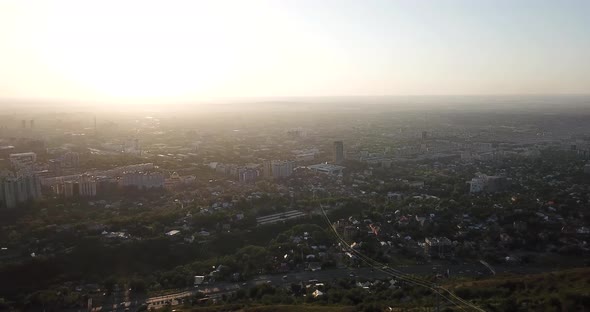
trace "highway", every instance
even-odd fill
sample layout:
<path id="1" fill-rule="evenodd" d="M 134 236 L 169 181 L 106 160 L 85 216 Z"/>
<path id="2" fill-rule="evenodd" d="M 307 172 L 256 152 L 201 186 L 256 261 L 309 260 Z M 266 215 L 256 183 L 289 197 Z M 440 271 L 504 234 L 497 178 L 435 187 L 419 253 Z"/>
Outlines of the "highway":
<path id="1" fill-rule="evenodd" d="M 361 281 L 372 279 L 382 279 L 391 278 L 385 272 L 365 267 L 360 268 L 336 268 L 312 272 L 308 271 L 282 273 L 262 275 L 257 276 L 247 281 L 239 282 L 222 282 L 181 290 L 175 293 L 147 298 L 132 294 L 122 295 L 123 292 L 115 294 L 113 299 L 105 300 L 109 303 L 98 307 L 94 307 L 93 311 L 118 312 L 137 310 L 141 305 L 146 304 L 148 309 L 153 308 L 157 309 L 169 305 L 181 304 L 183 298 L 191 297 L 199 292 L 211 297 L 215 297 L 234 292 L 242 288 L 247 289 L 254 286 L 267 283 L 276 286 L 281 286 L 313 280 L 321 282 L 327 282 L 342 278 L 350 278 Z M 428 276 L 432 277 L 438 274 L 445 275 L 448 269 L 450 277 L 464 276 L 469 277 L 483 277 L 492 275 L 490 269 L 480 262 L 473 262 L 453 265 L 445 264 L 427 264 L 391 267 L 405 273 L 424 277 Z M 528 266 L 498 266 L 493 268 L 497 274 L 507 273 L 522 274 L 530 274 L 554 270 L 556 268 Z"/>

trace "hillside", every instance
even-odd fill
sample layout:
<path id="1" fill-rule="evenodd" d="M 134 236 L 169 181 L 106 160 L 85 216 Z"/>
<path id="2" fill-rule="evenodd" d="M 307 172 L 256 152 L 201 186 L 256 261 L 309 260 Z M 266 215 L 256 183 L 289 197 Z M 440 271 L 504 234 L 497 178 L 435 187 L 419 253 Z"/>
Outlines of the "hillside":
<path id="1" fill-rule="evenodd" d="M 590 309 L 590 267 L 521 276 L 499 276 L 488 279 L 473 281 L 452 283 L 444 286 L 455 291 L 455 293 L 463 298 L 477 303 L 486 310 L 493 311 L 513 311 L 540 310 L 563 311 L 581 311 Z"/>

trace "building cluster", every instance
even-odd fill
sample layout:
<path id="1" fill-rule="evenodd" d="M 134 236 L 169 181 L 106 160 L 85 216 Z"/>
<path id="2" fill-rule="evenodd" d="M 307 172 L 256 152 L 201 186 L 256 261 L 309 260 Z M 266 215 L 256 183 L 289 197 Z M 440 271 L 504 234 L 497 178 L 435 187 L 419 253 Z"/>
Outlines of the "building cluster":
<path id="1" fill-rule="evenodd" d="M 281 179 L 289 177 L 292 175 L 298 163 L 300 164 L 313 161 L 320 153 L 319 149 L 315 148 L 301 149 L 291 151 L 295 160 L 263 160 L 261 164 L 249 164 L 245 165 L 227 164 L 212 162 L 208 166 L 217 172 L 231 177 L 241 182 L 252 182 L 261 177 L 268 179 Z M 333 164 L 326 163 L 310 165 L 305 167 L 315 172 L 324 173 L 334 175 L 341 175 L 344 167 L 337 165 L 342 163 L 345 159 L 344 146 L 342 141 L 335 141 L 333 144 Z"/>
<path id="2" fill-rule="evenodd" d="M 125 188 L 129 187 L 141 190 L 146 190 L 160 188 L 164 188 L 167 190 L 173 190 L 178 188 L 195 182 L 196 176 L 187 176 L 183 177 L 174 171 L 168 178 L 164 172 L 153 170 L 146 171 L 136 170 L 125 171 L 118 175 L 99 175 L 95 176 L 88 173 L 78 175 L 73 178 L 53 180 L 51 187 L 55 195 L 62 196 L 67 198 L 76 197 L 93 197 L 100 193 L 104 193 L 117 188 Z"/>
<path id="3" fill-rule="evenodd" d="M 183 186 L 193 184 L 196 180 L 196 176 L 180 176 L 177 172 L 173 172 L 170 176 L 169 178 L 165 179 L 163 187 L 168 190 L 173 190 Z"/>
<path id="4" fill-rule="evenodd" d="M 291 176 L 295 167 L 295 162 L 290 160 L 272 160 L 268 161 L 263 161 L 263 169 L 264 177 L 278 179 L 285 178 Z"/>
<path id="5" fill-rule="evenodd" d="M 0 178 L 1 182 L 0 189 L 0 200 L 5 208 L 11 209 L 16 207 L 19 204 L 40 199 L 42 195 L 40 182 L 38 177 L 33 174 L 29 175 L 22 175 L 18 176 L 10 175 L 6 175 Z"/>
<path id="6" fill-rule="evenodd" d="M 97 195 L 97 186 L 98 182 L 94 177 L 87 174 L 82 174 L 84 175 L 80 175 L 78 180 L 61 181 L 61 183 L 56 183 L 52 188 L 55 195 L 62 196 L 66 198 L 70 198 L 75 196 L 86 197 L 93 197 Z"/>
<path id="7" fill-rule="evenodd" d="M 9 158 L 12 170 L 7 170 L 0 173 L 0 207 L 9 208 L 15 208 L 20 204 L 41 199 L 43 190 L 47 191 L 59 197 L 70 198 L 80 197 L 85 198 L 95 197 L 99 194 L 105 194 L 118 188 L 131 187 L 143 190 L 158 188 L 163 188 L 170 190 L 195 182 L 196 176 L 188 176 L 182 177 L 175 172 L 168 177 L 151 163 L 136 164 L 118 167 L 106 170 L 98 170 L 81 173 L 74 173 L 66 175 L 58 175 L 64 169 L 75 172 L 79 166 L 79 153 L 69 152 L 49 161 L 50 167 L 49 176 L 47 176 L 48 170 L 38 170 L 37 154 L 32 152 L 10 154 Z"/>
<path id="8" fill-rule="evenodd" d="M 292 175 L 295 168 L 295 162 L 290 160 L 264 160 L 261 167 L 259 164 L 249 164 L 241 166 L 234 164 L 210 163 L 209 167 L 213 169 L 217 172 L 225 175 L 230 176 L 234 179 L 244 183 L 254 182 L 261 177 L 268 179 L 280 179 L 288 177 Z"/>
<path id="9" fill-rule="evenodd" d="M 572 141 L 564 143 L 564 145 L 565 149 L 569 149 L 577 154 L 579 158 L 587 160 L 590 160 L 590 142 L 588 141 L 577 139 Z"/>
<path id="10" fill-rule="evenodd" d="M 218 173 L 231 177 L 239 182 L 248 183 L 256 181 L 260 175 L 259 165 L 255 164 L 248 164 L 244 166 L 240 166 L 235 164 L 226 164 L 213 162 L 209 164 L 209 167 L 213 169 Z"/>
<path id="11" fill-rule="evenodd" d="M 103 179 L 108 179 L 117 178 L 128 172 L 147 172 L 152 171 L 156 168 L 153 163 L 141 163 L 143 164 L 138 164 L 116 167 L 111 169 L 90 171 L 86 172 L 88 175 Z M 55 184 L 59 184 L 68 181 L 76 181 L 80 179 L 81 174 L 71 174 L 62 176 L 46 177 L 41 179 L 42 185 L 49 188 L 53 187 Z"/>
<path id="12" fill-rule="evenodd" d="M 303 148 L 292 149 L 289 153 L 282 154 L 275 158 L 267 157 L 269 150 L 264 146 L 255 151 L 261 154 L 254 156 L 244 156 L 249 162 L 245 164 L 232 164 L 217 162 L 209 162 L 208 167 L 220 174 L 231 177 L 232 180 L 236 180 L 243 183 L 253 182 L 259 179 L 266 179 L 279 180 L 287 178 L 293 175 L 297 168 L 302 169 L 308 169 L 313 172 L 322 173 L 335 176 L 341 176 L 345 167 L 338 165 L 343 163 L 346 159 L 344 145 L 343 141 L 334 141 L 331 146 L 332 150 L 325 156 L 319 149 L 310 145 Z M 331 158 L 322 159 L 326 162 L 313 164 L 314 162 L 327 156 Z"/>
<path id="13" fill-rule="evenodd" d="M 19 204 L 31 201 L 39 200 L 42 196 L 40 179 L 35 173 L 35 165 L 37 157 L 35 153 L 30 152 L 26 153 L 10 154 L 9 157 L 13 171 L 5 171 L 0 174 L 0 200 L 1 204 L 4 208 L 13 209 Z"/>
<path id="14" fill-rule="evenodd" d="M 315 172 L 323 173 L 337 176 L 342 175 L 343 171 L 345 167 L 337 165 L 331 164 L 314 164 L 316 165 L 311 165 L 307 167 L 309 169 Z"/>

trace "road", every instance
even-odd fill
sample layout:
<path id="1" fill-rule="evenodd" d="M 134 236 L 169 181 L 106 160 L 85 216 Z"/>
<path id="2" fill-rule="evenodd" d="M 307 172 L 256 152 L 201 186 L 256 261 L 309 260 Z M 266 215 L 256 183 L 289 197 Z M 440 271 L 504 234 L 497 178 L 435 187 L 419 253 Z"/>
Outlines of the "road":
<path id="1" fill-rule="evenodd" d="M 158 309 L 167 305 L 173 305 L 181 304 L 183 299 L 201 292 L 210 297 L 215 297 L 234 292 L 242 288 L 247 289 L 254 286 L 267 283 L 276 286 L 281 286 L 313 280 L 324 282 L 344 278 L 353 278 L 360 281 L 371 279 L 384 279 L 390 276 L 379 270 L 364 267 L 360 268 L 337 268 L 313 272 L 308 271 L 261 275 L 255 277 L 247 281 L 238 283 L 220 282 L 210 285 L 204 285 L 179 291 L 171 294 L 147 298 L 123 292 L 116 293 L 107 303 L 92 310 L 95 311 L 122 312 L 127 309 L 134 311 L 145 303 L 149 309 L 154 308 Z M 488 276 L 492 275 L 490 269 L 481 263 L 475 262 L 451 265 L 447 264 L 428 264 L 390 267 L 407 274 L 426 276 L 443 275 L 448 271 L 451 277 L 463 276 L 467 277 Z M 504 273 L 527 274 L 537 273 L 554 270 L 556 268 L 528 266 L 496 266 L 492 268 L 499 274 Z"/>

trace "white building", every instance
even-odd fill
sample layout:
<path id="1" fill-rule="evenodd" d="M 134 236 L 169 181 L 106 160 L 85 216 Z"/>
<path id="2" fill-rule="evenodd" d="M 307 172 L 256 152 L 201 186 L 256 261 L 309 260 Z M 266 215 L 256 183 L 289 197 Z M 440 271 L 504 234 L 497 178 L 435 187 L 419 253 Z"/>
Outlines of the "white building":
<path id="1" fill-rule="evenodd" d="M 316 172 L 324 173 L 332 175 L 341 175 L 344 168 L 346 167 L 330 164 L 315 164 L 317 165 L 313 165 L 306 167 Z"/>

